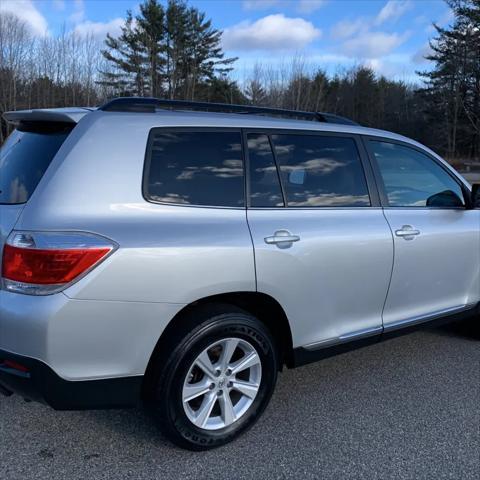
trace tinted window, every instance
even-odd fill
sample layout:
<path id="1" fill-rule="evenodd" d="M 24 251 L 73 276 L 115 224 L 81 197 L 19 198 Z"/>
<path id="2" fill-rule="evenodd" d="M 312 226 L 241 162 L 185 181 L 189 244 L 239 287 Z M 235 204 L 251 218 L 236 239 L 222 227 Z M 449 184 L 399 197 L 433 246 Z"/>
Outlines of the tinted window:
<path id="1" fill-rule="evenodd" d="M 464 205 L 464 198 L 460 185 L 439 165 L 431 158 L 409 147 L 385 142 L 371 141 L 372 149 L 380 169 L 390 206 L 403 207 L 458 207 Z"/>
<path id="2" fill-rule="evenodd" d="M 60 132 L 56 131 L 42 133 L 26 132 L 17 130 L 12 133 L 0 150 L 0 203 L 9 204 L 24 203 L 28 201 L 55 155 L 68 135 L 63 127 Z"/>
<path id="3" fill-rule="evenodd" d="M 273 135 L 272 137 L 286 195 L 288 206 L 313 207 L 326 207 L 339 206 L 346 207 L 369 206 L 370 201 L 363 169 L 355 141 L 351 138 L 322 136 L 318 135 Z"/>
<path id="4" fill-rule="evenodd" d="M 174 132 L 156 131 L 150 144 L 150 160 L 147 174 L 146 197 L 154 201 L 190 205 L 197 205 L 239 207 L 244 206 L 244 178 L 240 132 Z"/>
<path id="5" fill-rule="evenodd" d="M 280 207 L 284 205 L 278 174 L 268 136 L 264 134 L 248 134 L 249 168 L 250 190 L 250 202 L 252 207 Z"/>

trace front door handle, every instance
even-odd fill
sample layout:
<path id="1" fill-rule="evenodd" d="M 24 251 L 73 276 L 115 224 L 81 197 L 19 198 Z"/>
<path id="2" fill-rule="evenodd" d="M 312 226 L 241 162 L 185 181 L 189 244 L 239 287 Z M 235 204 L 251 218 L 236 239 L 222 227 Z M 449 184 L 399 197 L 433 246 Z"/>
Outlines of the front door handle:
<path id="1" fill-rule="evenodd" d="M 274 244 L 282 248 L 289 247 L 292 243 L 300 240 L 300 237 L 296 235 L 292 235 L 288 230 L 277 230 L 273 236 L 265 237 L 264 241 L 267 244 Z"/>
<path id="2" fill-rule="evenodd" d="M 403 238 L 406 240 L 413 240 L 416 236 L 420 235 L 421 232 L 410 225 L 405 225 L 400 229 L 395 231 L 395 235 Z"/>

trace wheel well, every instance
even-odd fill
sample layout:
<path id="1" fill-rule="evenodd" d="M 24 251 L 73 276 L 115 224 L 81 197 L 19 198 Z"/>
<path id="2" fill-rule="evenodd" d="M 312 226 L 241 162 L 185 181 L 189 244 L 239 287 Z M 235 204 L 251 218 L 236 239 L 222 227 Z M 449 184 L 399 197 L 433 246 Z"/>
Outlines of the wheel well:
<path id="1" fill-rule="evenodd" d="M 185 314 L 205 305 L 213 305 L 217 304 L 230 305 L 241 309 L 249 313 L 254 316 L 259 320 L 268 328 L 275 340 L 279 350 L 281 366 L 286 365 L 289 367 L 293 366 L 293 344 L 291 331 L 288 319 L 281 305 L 272 297 L 263 293 L 253 292 L 234 292 L 236 293 L 221 294 L 200 299 L 184 307 L 170 322 L 158 341 L 147 368 L 144 392 L 149 390 L 149 381 L 153 375 L 160 354 L 163 350 L 164 345 L 170 344 L 169 340 L 174 334 L 175 330 L 186 316 Z"/>

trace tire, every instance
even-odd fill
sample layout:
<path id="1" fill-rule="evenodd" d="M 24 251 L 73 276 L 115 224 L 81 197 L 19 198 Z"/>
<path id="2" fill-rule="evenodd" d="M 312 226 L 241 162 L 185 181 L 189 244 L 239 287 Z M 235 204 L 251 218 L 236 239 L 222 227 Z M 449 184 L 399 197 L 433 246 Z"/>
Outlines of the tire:
<path id="1" fill-rule="evenodd" d="M 272 336 L 265 326 L 250 314 L 229 305 L 198 307 L 179 321 L 179 326 L 169 333 L 168 344 L 173 348 L 164 348 L 155 361 L 164 366 L 153 380 L 154 393 L 152 405 L 165 435 L 180 447 L 197 451 L 219 447 L 231 441 L 254 424 L 266 407 L 274 390 L 278 369 L 278 356 Z M 251 366 L 237 372 L 232 371 L 251 364 Z M 187 400 L 201 390 L 202 394 Z"/>

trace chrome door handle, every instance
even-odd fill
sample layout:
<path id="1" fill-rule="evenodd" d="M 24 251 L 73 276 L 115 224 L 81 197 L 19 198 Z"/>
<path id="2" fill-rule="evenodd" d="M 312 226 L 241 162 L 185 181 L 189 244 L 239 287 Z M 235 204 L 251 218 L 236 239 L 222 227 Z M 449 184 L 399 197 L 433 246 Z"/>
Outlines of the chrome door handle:
<path id="1" fill-rule="evenodd" d="M 420 235 L 421 232 L 419 230 L 415 229 L 410 225 L 405 225 L 400 229 L 395 231 L 395 235 L 399 237 L 403 237 L 406 240 L 411 240 L 416 236 Z"/>
<path id="2" fill-rule="evenodd" d="M 276 244 L 280 246 L 284 245 L 285 246 L 290 246 L 294 242 L 300 241 L 300 237 L 296 235 L 292 235 L 289 231 L 285 230 L 277 230 L 273 236 L 265 237 L 264 240 L 266 244 Z"/>

